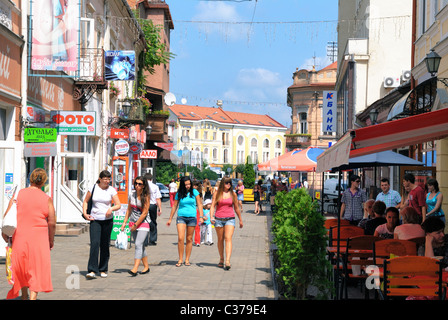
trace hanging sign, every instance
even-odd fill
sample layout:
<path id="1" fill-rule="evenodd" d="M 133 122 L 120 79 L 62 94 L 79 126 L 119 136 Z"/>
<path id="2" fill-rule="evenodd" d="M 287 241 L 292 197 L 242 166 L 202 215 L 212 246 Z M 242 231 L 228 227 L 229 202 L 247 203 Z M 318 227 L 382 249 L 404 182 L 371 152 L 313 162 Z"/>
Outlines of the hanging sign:
<path id="1" fill-rule="evenodd" d="M 25 128 L 24 131 L 24 142 L 56 142 L 57 138 L 57 130 L 54 128 Z"/>
<path id="2" fill-rule="evenodd" d="M 48 143 L 25 143 L 24 148 L 24 156 L 27 157 L 45 157 L 56 156 L 57 154 L 57 150 L 56 143 L 52 142 Z"/>
<path id="3" fill-rule="evenodd" d="M 142 150 L 140 154 L 140 158 L 143 159 L 157 159 L 157 150 Z"/>
<path id="4" fill-rule="evenodd" d="M 115 144 L 115 150 L 118 155 L 125 155 L 128 153 L 129 149 L 129 144 L 126 140 L 120 139 Z"/>
<path id="5" fill-rule="evenodd" d="M 56 128 L 59 134 L 64 135 L 77 135 L 92 136 L 96 135 L 96 112 L 92 111 L 50 111 L 51 121 L 53 122 L 52 126 Z"/>
<path id="6" fill-rule="evenodd" d="M 122 129 L 112 128 L 110 131 L 110 138 L 117 139 L 128 139 L 129 137 L 129 129 Z"/>
<path id="7" fill-rule="evenodd" d="M 323 115 L 322 132 L 336 132 L 337 110 L 337 91 L 323 91 Z"/>
<path id="8" fill-rule="evenodd" d="M 135 142 L 131 142 L 130 145 L 129 149 L 129 153 L 136 154 L 140 154 L 142 150 L 142 146 L 141 143 Z"/>

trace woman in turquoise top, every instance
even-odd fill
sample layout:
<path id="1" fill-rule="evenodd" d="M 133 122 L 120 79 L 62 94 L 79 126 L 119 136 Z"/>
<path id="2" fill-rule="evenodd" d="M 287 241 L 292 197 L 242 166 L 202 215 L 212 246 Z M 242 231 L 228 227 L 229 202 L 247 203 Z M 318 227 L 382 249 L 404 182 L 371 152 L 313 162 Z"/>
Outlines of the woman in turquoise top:
<path id="1" fill-rule="evenodd" d="M 426 198 L 427 210 L 427 217 L 434 216 L 438 217 L 445 222 L 445 216 L 441 206 L 442 206 L 443 200 L 443 196 L 439 189 L 438 183 L 436 179 L 429 179 L 427 182 L 428 189 L 429 193 L 428 193 Z"/>
<path id="2" fill-rule="evenodd" d="M 186 237 L 185 256 L 185 265 L 190 266 L 189 259 L 191 255 L 193 240 L 193 236 L 194 230 L 197 224 L 197 210 L 199 210 L 199 215 L 203 216 L 202 202 L 198 191 L 193 188 L 189 177 L 182 177 L 179 186 L 167 225 L 170 226 L 174 214 L 177 209 L 177 218 L 178 244 L 178 250 L 179 258 L 176 266 L 180 267 L 183 261 L 184 247 L 184 242 Z"/>

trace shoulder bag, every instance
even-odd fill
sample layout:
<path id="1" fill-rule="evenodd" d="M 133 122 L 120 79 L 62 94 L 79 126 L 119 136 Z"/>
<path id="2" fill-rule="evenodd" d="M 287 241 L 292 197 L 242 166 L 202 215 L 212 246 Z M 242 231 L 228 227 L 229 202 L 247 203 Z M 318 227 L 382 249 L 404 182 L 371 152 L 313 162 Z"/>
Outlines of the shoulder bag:
<path id="1" fill-rule="evenodd" d="M 95 184 L 92 190 L 91 196 L 88 202 L 87 211 L 87 215 L 90 215 L 91 213 L 91 212 L 93 205 L 93 196 L 96 184 Z M 82 213 L 82 217 L 87 220 L 84 216 Z"/>

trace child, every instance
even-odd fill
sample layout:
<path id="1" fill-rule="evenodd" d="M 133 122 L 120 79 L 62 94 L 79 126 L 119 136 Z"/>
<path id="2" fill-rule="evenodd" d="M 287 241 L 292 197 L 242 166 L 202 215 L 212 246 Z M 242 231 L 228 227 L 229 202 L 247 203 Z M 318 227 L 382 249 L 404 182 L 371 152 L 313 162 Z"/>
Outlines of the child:
<path id="1" fill-rule="evenodd" d="M 212 225 L 210 219 L 210 209 L 212 201 L 211 199 L 207 199 L 204 201 L 203 212 L 204 216 L 202 218 L 203 222 L 201 225 L 201 244 L 211 245 L 213 244 L 212 235 Z"/>

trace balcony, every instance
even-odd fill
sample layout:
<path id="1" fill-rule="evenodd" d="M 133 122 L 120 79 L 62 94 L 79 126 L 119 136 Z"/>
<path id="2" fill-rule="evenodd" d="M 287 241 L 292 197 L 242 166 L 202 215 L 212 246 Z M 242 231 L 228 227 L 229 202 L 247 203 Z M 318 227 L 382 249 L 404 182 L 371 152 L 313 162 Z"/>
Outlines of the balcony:
<path id="1" fill-rule="evenodd" d="M 169 116 L 169 115 L 162 112 L 159 113 L 156 111 L 147 116 L 146 123 L 152 127 L 152 130 L 150 136 L 146 138 L 148 140 L 156 142 L 164 142 L 168 141 L 168 127 L 167 120 Z"/>
<path id="2" fill-rule="evenodd" d="M 302 148 L 306 148 L 310 146 L 311 144 L 311 134 L 285 134 L 286 141 L 286 145 L 288 149 Z"/>
<path id="3" fill-rule="evenodd" d="M 103 90 L 107 89 L 107 83 L 104 79 L 104 50 L 101 48 L 80 48 L 79 66 L 79 70 L 71 74 L 75 82 L 75 87 L 73 96 L 75 100 L 79 100 L 81 104 L 86 104 L 94 93 L 102 93 Z"/>

